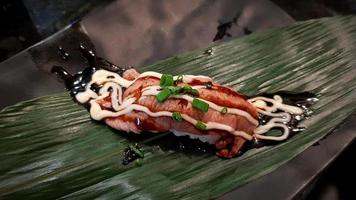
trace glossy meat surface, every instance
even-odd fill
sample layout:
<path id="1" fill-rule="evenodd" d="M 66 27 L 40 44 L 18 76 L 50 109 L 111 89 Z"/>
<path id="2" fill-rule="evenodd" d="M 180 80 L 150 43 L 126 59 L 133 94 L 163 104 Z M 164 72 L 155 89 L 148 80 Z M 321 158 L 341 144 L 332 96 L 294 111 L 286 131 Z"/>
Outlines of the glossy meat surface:
<path id="1" fill-rule="evenodd" d="M 140 133 L 145 131 L 156 132 L 164 132 L 172 130 L 198 135 L 207 135 L 211 136 L 216 140 L 215 143 L 218 150 L 218 155 L 225 157 L 234 157 L 238 152 L 246 139 L 236 136 L 226 131 L 212 129 L 210 130 L 202 130 L 198 129 L 192 124 L 186 121 L 178 122 L 174 121 L 171 117 L 151 117 L 143 112 L 133 111 L 122 116 L 105 118 L 104 121 L 113 128 L 127 132 Z M 252 123 L 242 116 L 234 114 L 222 114 L 218 111 L 210 108 L 205 112 L 193 108 L 191 103 L 183 99 L 170 98 L 163 102 L 158 102 L 154 96 L 148 96 L 141 98 L 141 90 L 148 86 L 159 85 L 159 79 L 152 77 L 145 77 L 139 79 L 124 91 L 124 98 L 130 95 L 135 96 L 137 100 L 135 104 L 143 105 L 153 112 L 163 111 L 178 112 L 188 115 L 193 118 L 201 121 L 205 123 L 210 122 L 216 122 L 230 126 L 236 130 L 243 131 L 252 135 L 256 125 Z M 216 83 L 212 83 L 211 89 L 198 89 L 199 94 L 199 98 L 205 99 L 218 105 L 232 108 L 236 108 L 247 112 L 252 116 L 257 119 L 257 111 L 251 104 L 247 102 L 243 96 L 229 88 L 220 85 Z M 136 78 L 139 74 L 133 69 L 126 71 L 123 75 L 124 79 L 132 80 Z M 111 97 L 97 101 L 104 109 L 111 109 Z M 194 80 L 201 85 L 207 81 L 203 79 L 201 80 Z M 195 83 L 191 83 L 193 86 Z"/>

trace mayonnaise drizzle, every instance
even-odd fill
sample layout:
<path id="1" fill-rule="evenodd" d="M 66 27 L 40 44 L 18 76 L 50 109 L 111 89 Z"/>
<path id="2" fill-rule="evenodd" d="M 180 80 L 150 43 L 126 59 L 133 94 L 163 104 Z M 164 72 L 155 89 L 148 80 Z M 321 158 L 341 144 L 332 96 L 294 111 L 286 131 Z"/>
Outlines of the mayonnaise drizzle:
<path id="1" fill-rule="evenodd" d="M 136 79 L 131 81 L 125 79 L 118 74 L 104 70 L 97 70 L 92 76 L 92 80 L 88 83 L 84 92 L 78 93 L 75 97 L 79 103 L 84 103 L 89 102 L 91 106 L 90 111 L 91 117 L 96 120 L 101 120 L 108 117 L 115 117 L 127 114 L 134 110 L 143 112 L 152 117 L 172 117 L 172 112 L 165 111 L 151 112 L 147 107 L 133 103 L 136 101 L 136 97 L 129 96 L 123 99 L 123 88 L 126 88 L 130 86 L 137 80 L 141 78 L 150 76 L 151 77 L 161 78 L 162 74 L 155 72 L 145 72 L 139 75 Z M 236 136 L 241 136 L 248 140 L 255 138 L 259 139 L 274 140 L 283 140 L 287 138 L 289 134 L 289 128 L 284 124 L 290 120 L 290 115 L 287 113 L 272 113 L 278 110 L 277 109 L 296 114 L 304 112 L 300 108 L 283 104 L 280 96 L 276 95 L 273 99 L 262 97 L 258 97 L 248 100 L 252 104 L 256 107 L 259 113 L 274 117 L 265 125 L 257 127 L 253 136 L 243 131 L 236 130 L 228 125 L 215 122 L 209 122 L 205 123 L 207 130 L 215 129 L 227 131 Z M 247 112 L 236 108 L 228 108 L 227 114 L 235 114 L 243 117 L 256 126 L 258 125 L 258 121 Z M 159 93 L 160 86 L 150 86 L 142 89 L 141 99 L 147 96 L 156 95 Z M 111 104 L 114 111 L 103 110 L 97 101 L 108 97 L 111 93 Z M 195 79 L 206 81 L 212 81 L 212 79 L 206 76 L 183 75 L 183 83 L 189 83 Z M 268 136 L 262 135 L 269 130 L 275 127 L 280 127 L 285 130 L 282 135 L 277 137 L 273 136 Z M 220 111 L 224 108 L 204 99 L 199 99 L 209 104 L 209 108 Z M 181 114 L 184 120 L 194 125 L 199 121 L 185 114 Z M 189 102 L 193 102 L 193 97 L 183 94 L 172 96 L 174 98 L 179 98 L 187 100 Z M 100 85 L 103 85 L 98 94 L 92 91 L 90 88 L 93 83 Z M 200 85 L 192 87 L 195 89 L 205 88 L 207 86 Z M 266 102 L 269 102 L 273 104 L 271 107 L 267 106 Z M 175 80 L 179 77 L 175 76 Z"/>
<path id="2" fill-rule="evenodd" d="M 272 117 L 272 119 L 265 124 L 257 127 L 254 132 L 254 137 L 258 139 L 279 141 L 287 139 L 289 135 L 289 129 L 286 124 L 291 120 L 291 114 L 301 115 L 304 111 L 299 107 L 283 104 L 283 99 L 279 95 L 275 95 L 272 99 L 264 97 L 257 97 L 247 100 L 254 105 L 259 113 Z M 282 135 L 278 136 L 269 136 L 263 135 L 271 129 L 277 127 L 282 128 L 283 130 Z M 266 102 L 273 104 L 270 106 L 268 106 Z M 284 112 L 274 113 L 279 110 Z"/>

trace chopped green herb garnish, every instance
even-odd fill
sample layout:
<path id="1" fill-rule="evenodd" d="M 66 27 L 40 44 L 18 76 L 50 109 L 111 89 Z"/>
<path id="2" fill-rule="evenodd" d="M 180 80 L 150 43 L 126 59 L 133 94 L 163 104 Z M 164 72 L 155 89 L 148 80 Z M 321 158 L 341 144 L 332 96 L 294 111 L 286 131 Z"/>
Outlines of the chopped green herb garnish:
<path id="1" fill-rule="evenodd" d="M 172 95 L 177 95 L 181 93 L 182 91 L 183 93 L 183 87 L 179 86 L 174 86 L 176 87 L 171 86 L 173 87 L 169 87 L 170 91 L 171 91 Z"/>
<path id="2" fill-rule="evenodd" d="M 207 126 L 207 125 L 200 121 L 197 121 L 196 126 L 195 124 L 196 128 L 203 130 L 206 130 Z"/>
<path id="3" fill-rule="evenodd" d="M 192 104 L 193 107 L 200 110 L 204 112 L 207 112 L 209 108 L 209 104 L 203 101 L 196 98 L 194 98 Z"/>
<path id="4" fill-rule="evenodd" d="M 173 112 L 172 114 L 172 118 L 176 121 L 180 122 L 183 121 L 183 117 L 182 117 L 180 112 Z"/>
<path id="5" fill-rule="evenodd" d="M 199 94 L 198 90 L 194 89 L 190 86 L 169 86 L 168 88 L 170 91 L 172 96 L 173 95 L 177 95 L 182 93 L 187 94 L 194 96 L 198 96 Z"/>
<path id="6" fill-rule="evenodd" d="M 178 77 L 177 75 L 176 82 L 180 82 L 183 81 L 183 75 L 179 75 Z"/>
<path id="7" fill-rule="evenodd" d="M 191 90 L 185 93 L 189 94 L 193 96 L 199 96 L 199 94 L 198 90 L 194 89 Z"/>
<path id="8" fill-rule="evenodd" d="M 140 146 L 136 143 L 137 144 L 132 144 L 125 148 L 123 153 L 124 153 L 122 162 L 125 166 L 126 165 L 135 160 L 139 158 L 144 158 L 144 154 Z"/>
<path id="9" fill-rule="evenodd" d="M 138 166 L 142 166 L 142 162 L 141 159 L 138 159 L 135 161 L 135 165 Z"/>
<path id="10" fill-rule="evenodd" d="M 190 86 L 183 86 L 183 93 L 192 95 L 193 96 L 198 96 L 199 94 L 199 92 L 195 89 L 194 89 Z"/>
<path id="11" fill-rule="evenodd" d="M 144 156 L 143 152 L 139 149 L 140 147 L 136 144 L 134 145 L 129 145 L 129 147 L 138 157 L 143 158 L 144 158 Z"/>
<path id="12" fill-rule="evenodd" d="M 171 96 L 171 91 L 166 87 L 164 88 L 163 89 L 163 90 L 159 92 L 156 96 L 157 101 L 162 102 L 169 98 L 170 94 Z"/>
<path id="13" fill-rule="evenodd" d="M 223 114 L 226 114 L 228 111 L 229 110 L 225 107 L 220 111 L 222 115 Z"/>
<path id="14" fill-rule="evenodd" d="M 184 85 L 186 86 L 183 86 L 183 90 L 184 92 L 192 90 L 192 87 L 188 85 Z"/>
<path id="15" fill-rule="evenodd" d="M 160 82 L 160 86 L 162 87 L 169 86 L 173 86 L 174 84 L 173 76 L 170 74 L 163 74 L 161 77 Z"/>

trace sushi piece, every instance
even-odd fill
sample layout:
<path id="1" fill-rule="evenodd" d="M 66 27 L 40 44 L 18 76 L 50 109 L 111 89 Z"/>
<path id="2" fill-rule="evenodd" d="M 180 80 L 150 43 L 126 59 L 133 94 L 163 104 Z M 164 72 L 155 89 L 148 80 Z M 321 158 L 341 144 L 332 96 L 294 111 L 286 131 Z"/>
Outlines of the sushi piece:
<path id="1" fill-rule="evenodd" d="M 177 136 L 187 136 L 215 145 L 218 157 L 231 158 L 237 156 L 245 142 L 255 139 L 260 140 L 285 140 L 288 136 L 291 128 L 286 125 L 291 121 L 292 115 L 300 115 L 304 112 L 302 108 L 284 104 L 282 98 L 277 94 L 273 98 L 257 97 L 249 99 L 243 95 L 226 86 L 221 85 L 207 76 L 195 75 L 180 75 L 176 76 L 149 71 L 141 73 L 132 68 L 128 69 L 115 68 L 115 70 L 102 69 L 95 61 L 95 55 L 86 52 L 85 56 L 89 59 L 89 67 L 83 71 L 73 76 L 60 67 L 55 67 L 51 70 L 64 79 L 67 88 L 75 100 L 80 104 L 89 105 L 89 111 L 92 119 L 103 121 L 112 128 L 130 133 L 139 134 L 146 132 L 160 133 L 170 131 Z M 273 128 L 278 128 L 282 130 L 281 136 L 268 136 L 264 134 Z M 259 115 L 269 116 L 270 120 L 264 124 L 259 123 Z"/>

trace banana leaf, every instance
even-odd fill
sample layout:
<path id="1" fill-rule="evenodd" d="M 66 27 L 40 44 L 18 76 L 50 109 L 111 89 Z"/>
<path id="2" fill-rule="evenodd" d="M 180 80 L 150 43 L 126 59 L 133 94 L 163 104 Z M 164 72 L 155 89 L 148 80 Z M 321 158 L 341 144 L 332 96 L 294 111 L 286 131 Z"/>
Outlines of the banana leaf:
<path id="1" fill-rule="evenodd" d="M 17 199 L 90 199 L 94 198 L 117 199 L 209 199 L 214 198 L 254 180 L 276 169 L 331 132 L 350 115 L 356 110 L 356 17 L 346 16 L 300 22 L 290 26 L 252 35 L 223 43 L 215 43 L 209 47 L 169 58 L 144 68 L 140 71 L 153 70 L 164 73 L 181 74 L 201 74 L 210 76 L 220 83 L 228 85 L 247 95 L 284 90 L 297 92 L 310 91 L 319 95 L 320 100 L 312 106 L 313 115 L 304 122 L 306 130 L 279 144 L 250 150 L 239 157 L 228 160 L 220 159 L 212 153 L 192 153 L 168 147 L 173 141 L 163 139 L 165 134 L 143 138 L 136 138 L 112 129 L 91 120 L 86 110 L 72 101 L 69 95 L 63 93 L 42 97 L 17 104 L 3 109 L 0 114 L 0 198 Z M 145 153 L 145 157 L 140 164 L 121 165 L 121 161 L 124 148 L 136 142 L 142 143 Z"/>

